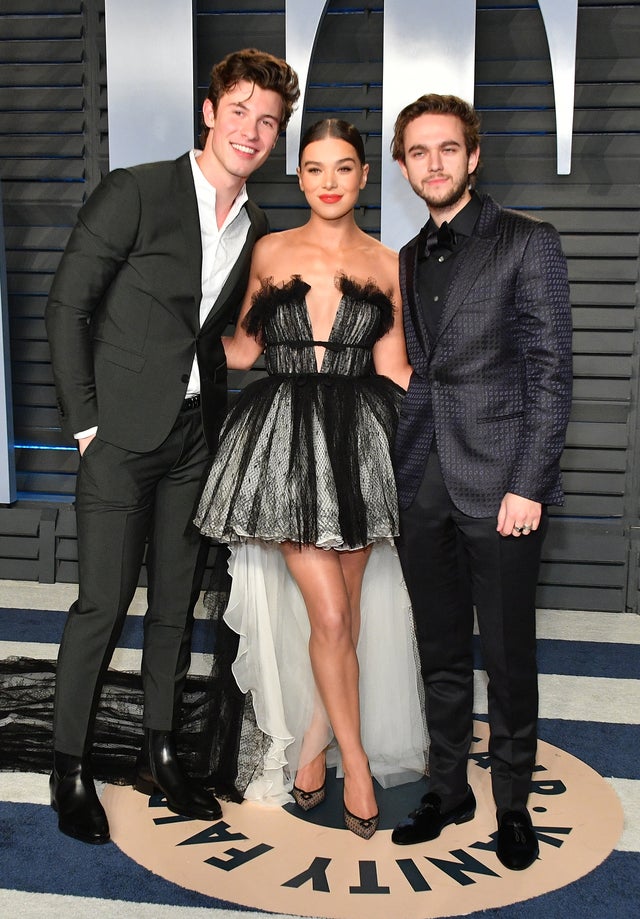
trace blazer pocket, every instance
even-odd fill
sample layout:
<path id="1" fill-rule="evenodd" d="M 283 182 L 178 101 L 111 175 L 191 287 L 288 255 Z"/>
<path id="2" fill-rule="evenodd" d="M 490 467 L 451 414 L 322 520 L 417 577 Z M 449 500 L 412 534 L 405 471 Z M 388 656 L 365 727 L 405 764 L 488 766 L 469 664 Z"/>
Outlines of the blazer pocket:
<path id="1" fill-rule="evenodd" d="M 143 370 L 146 361 L 145 357 L 139 354 L 123 349 L 104 341 L 94 339 L 94 357 L 107 361 L 134 372 L 139 373 Z"/>

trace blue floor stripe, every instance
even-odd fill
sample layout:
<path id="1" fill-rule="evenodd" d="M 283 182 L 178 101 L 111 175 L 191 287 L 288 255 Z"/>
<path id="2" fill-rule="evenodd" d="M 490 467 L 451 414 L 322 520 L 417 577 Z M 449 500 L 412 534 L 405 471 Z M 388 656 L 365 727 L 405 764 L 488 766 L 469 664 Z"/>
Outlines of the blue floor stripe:
<path id="1" fill-rule="evenodd" d="M 564 750 L 586 763 L 602 776 L 629 779 L 640 780 L 640 727 L 636 725 L 626 725 L 587 721 L 567 721 L 556 719 L 540 719 L 538 734 L 540 739 Z"/>
<path id="2" fill-rule="evenodd" d="M 556 673 L 569 675 L 624 679 L 640 679 L 640 650 L 636 644 L 608 643 L 577 640 L 573 641 L 544 639 L 539 639 L 537 644 L 538 652 L 538 665 L 541 673 Z"/>
<path id="3" fill-rule="evenodd" d="M 636 724 L 628 725 L 599 722 L 540 718 L 539 722 L 538 735 L 540 739 L 569 753 L 584 762 L 604 777 L 640 780 L 640 727 Z M 479 721 L 488 722 L 488 715 L 475 713 L 474 718 Z"/>
<path id="4" fill-rule="evenodd" d="M 559 673 L 572 676 L 603 677 L 622 679 L 640 679 L 640 649 L 635 644 L 609 643 L 538 639 L 538 665 L 541 673 Z M 60 642 L 67 611 L 54 611 L 5 608 L 0 610 L 0 640 L 55 644 Z M 142 647 L 143 633 L 143 616 L 128 616 L 118 646 L 123 648 L 138 649 Z M 211 652 L 214 641 L 214 630 L 210 622 L 196 619 L 192 648 L 194 652 Z M 475 667 L 483 670 L 479 639 L 476 635 L 474 642 Z"/>
<path id="5" fill-rule="evenodd" d="M 622 679 L 640 679 L 640 650 L 637 645 L 618 643 L 608 643 L 574 640 L 538 639 L 537 646 L 538 669 L 540 673 L 559 674 L 571 676 L 579 676 Z M 474 638 L 474 664 L 477 670 L 483 668 L 479 636 Z"/>
<path id="6" fill-rule="evenodd" d="M 50 611 L 3 608 L 0 612 L 0 641 L 15 641 L 29 643 L 59 644 L 67 615 L 66 611 Z M 143 640 L 143 616 L 127 616 L 123 630 L 118 643 L 118 647 L 130 649 L 141 649 Z M 193 652 L 211 652 L 214 642 L 214 630 L 210 622 L 203 620 L 195 620 L 192 647 Z"/>
<path id="7" fill-rule="evenodd" d="M 49 806 L 1 802 L 0 807 L 0 861 L 2 865 L 1 886 L 25 891 L 113 899 L 144 903 L 169 904 L 178 906 L 231 908 L 233 904 L 180 887 L 149 871 L 129 858 L 112 843 L 97 847 L 87 845 L 58 833 L 56 816 Z"/>
<path id="8" fill-rule="evenodd" d="M 0 613 L 0 641 L 14 641 L 59 644 L 66 617 L 66 612 L 8 608 L 1 608 Z"/>

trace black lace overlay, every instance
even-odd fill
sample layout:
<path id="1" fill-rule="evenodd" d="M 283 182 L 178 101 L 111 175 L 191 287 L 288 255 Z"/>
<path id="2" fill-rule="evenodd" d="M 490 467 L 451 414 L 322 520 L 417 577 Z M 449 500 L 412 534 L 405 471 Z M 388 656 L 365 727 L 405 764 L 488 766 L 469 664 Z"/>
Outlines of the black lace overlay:
<path id="1" fill-rule="evenodd" d="M 396 535 L 398 524 L 397 502 L 390 453 L 402 391 L 390 380 L 374 373 L 372 349 L 376 341 L 392 327 L 393 303 L 372 282 L 362 285 L 342 275 L 337 281 L 342 294 L 328 342 L 315 342 L 305 299 L 310 287 L 298 275 L 279 287 L 268 280 L 256 294 L 245 321 L 247 330 L 263 342 L 268 376 L 246 387 L 229 414 L 195 520 L 204 533 L 228 544 L 246 537 L 350 549 Z M 317 366 L 316 345 L 325 346 L 321 366 Z"/>

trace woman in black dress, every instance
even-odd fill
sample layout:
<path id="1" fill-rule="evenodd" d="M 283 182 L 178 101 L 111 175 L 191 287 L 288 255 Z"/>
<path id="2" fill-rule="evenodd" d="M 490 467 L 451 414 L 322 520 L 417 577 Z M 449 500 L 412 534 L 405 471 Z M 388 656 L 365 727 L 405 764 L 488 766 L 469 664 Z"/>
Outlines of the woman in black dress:
<path id="1" fill-rule="evenodd" d="M 231 545 L 232 592 L 224 619 L 241 637 L 233 673 L 242 691 L 251 691 L 257 724 L 269 738 L 269 748 L 246 796 L 280 803 L 292 796 L 305 811 L 324 801 L 327 759 L 336 753 L 344 778 L 344 825 L 366 839 L 377 829 L 378 813 L 371 774 L 383 784 L 414 780 L 424 771 L 424 731 L 418 695 L 410 611 L 393 543 L 399 523 L 390 449 L 401 399 L 410 374 L 402 332 L 397 255 L 357 227 L 353 209 L 369 175 L 361 137 L 353 126 L 333 118 L 314 124 L 302 139 L 298 178 L 312 213 L 304 226 L 262 238 L 255 247 L 247 296 L 233 338 L 223 339 L 229 368 L 249 369 L 264 351 L 268 376 L 246 387 L 228 416 L 195 521 L 203 533 Z"/>

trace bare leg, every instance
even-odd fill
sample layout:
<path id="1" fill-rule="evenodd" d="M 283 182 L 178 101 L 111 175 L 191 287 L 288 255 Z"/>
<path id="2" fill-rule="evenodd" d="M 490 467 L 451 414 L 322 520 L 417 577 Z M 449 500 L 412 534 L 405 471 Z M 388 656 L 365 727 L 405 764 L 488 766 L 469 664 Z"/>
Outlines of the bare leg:
<path id="1" fill-rule="evenodd" d="M 344 551 L 337 553 L 342 567 L 348 594 L 351 612 L 352 638 L 354 647 L 357 648 L 361 622 L 361 595 L 363 579 L 365 568 L 372 550 L 372 545 L 360 550 L 350 551 Z"/>
<path id="2" fill-rule="evenodd" d="M 368 557 L 368 550 L 344 553 L 307 546 L 301 548 L 285 543 L 281 547 L 286 563 L 304 598 L 311 626 L 309 652 L 315 680 L 341 751 L 345 778 L 345 804 L 352 813 L 368 819 L 378 812 L 366 754 L 361 744 L 359 704 L 359 671 L 353 635 L 352 597 L 359 599 L 362 578 Z M 324 767 L 321 756 L 308 765 L 307 773 L 296 777 L 296 785 L 312 790 L 322 783 Z M 359 606 L 356 619 L 359 624 Z"/>
<path id="3" fill-rule="evenodd" d="M 347 591 L 351 613 L 351 631 L 354 648 L 357 648 L 361 620 L 360 614 L 361 591 L 364 572 L 372 547 L 370 546 L 361 550 L 336 552 L 340 561 Z M 317 734 L 324 731 L 325 717 L 324 711 L 316 711 L 303 741 L 295 785 L 306 791 L 315 791 L 323 785 L 325 774 L 325 752 L 318 753 L 309 761 L 309 754 L 305 757 L 305 748 L 307 748 L 307 737 L 312 742 L 308 745 L 317 750 Z"/>

